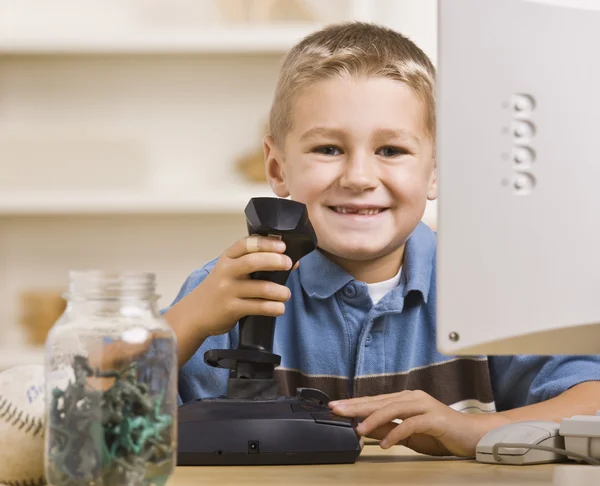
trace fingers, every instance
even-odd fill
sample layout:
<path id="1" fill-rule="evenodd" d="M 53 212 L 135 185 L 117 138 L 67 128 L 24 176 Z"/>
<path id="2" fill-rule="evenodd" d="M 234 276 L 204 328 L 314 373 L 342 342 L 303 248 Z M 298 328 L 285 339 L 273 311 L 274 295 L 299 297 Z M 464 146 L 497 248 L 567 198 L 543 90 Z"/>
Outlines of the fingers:
<path id="1" fill-rule="evenodd" d="M 118 368 L 131 361 L 143 354 L 148 350 L 152 343 L 150 338 L 138 343 L 129 343 L 122 340 L 118 340 L 108 344 L 100 344 L 90 350 L 89 357 L 89 363 L 93 368 L 106 369 Z"/>
<path id="2" fill-rule="evenodd" d="M 246 252 L 248 253 L 252 253 L 261 251 L 261 240 L 264 239 L 260 236 L 255 236 L 257 237 L 251 237 L 245 238 L 245 244 Z"/>
<path id="3" fill-rule="evenodd" d="M 376 401 L 382 401 L 392 399 L 410 398 L 412 399 L 414 395 L 421 393 L 420 391 L 406 390 L 390 394 L 385 394 L 374 396 L 367 396 L 349 399 L 333 401 L 329 402 L 329 405 L 344 405 L 342 406 L 359 404 L 367 402 Z"/>
<path id="4" fill-rule="evenodd" d="M 256 253 L 250 253 L 238 258 L 231 263 L 234 270 L 234 274 L 237 276 L 249 275 L 251 273 L 261 271 L 286 271 L 292 269 L 292 260 L 286 255 L 270 252 L 258 252 Z"/>
<path id="5" fill-rule="evenodd" d="M 241 239 L 236 242 L 223 253 L 230 258 L 235 259 L 250 253 L 266 252 L 283 253 L 285 250 L 286 246 L 284 242 L 275 238 L 256 235 L 252 235 Z"/>
<path id="6" fill-rule="evenodd" d="M 117 370 L 121 369 L 135 359 L 139 358 L 142 354 L 146 353 L 152 344 L 152 340 L 150 337 L 142 342 L 126 342 L 120 339 L 110 343 L 99 343 L 91 348 L 89 354 L 89 364 L 93 369 L 97 369 L 103 371 L 116 369 Z M 96 377 L 92 376 L 87 378 L 87 384 L 92 388 L 98 390 L 104 390 L 110 388 L 115 380 L 114 378 L 100 377 Z"/>
<path id="7" fill-rule="evenodd" d="M 289 300 L 291 296 L 291 292 L 288 287 L 267 281 L 259 280 L 246 280 L 238 283 L 236 290 L 237 292 L 237 297 L 244 299 L 261 299 L 281 302 L 285 302 Z"/>
<path id="8" fill-rule="evenodd" d="M 282 254 L 286 249 L 285 243 L 274 238 L 255 235 L 239 240 L 224 252 L 225 259 L 221 259 L 220 264 L 221 268 L 226 269 L 227 274 L 235 278 L 240 277 L 245 277 L 251 273 L 262 271 L 289 271 L 292 267 L 292 261 L 288 256 Z"/>
<path id="9" fill-rule="evenodd" d="M 381 440 L 380 445 L 384 449 L 388 448 L 417 434 L 427 435 L 433 437 L 440 437 L 444 432 L 444 428 L 442 424 L 442 418 L 438 415 L 431 413 L 411 417 L 405 420 L 400 424 L 396 426 Z"/>
<path id="10" fill-rule="evenodd" d="M 284 314 L 285 310 L 285 304 L 282 302 L 260 299 L 239 299 L 235 306 L 235 311 L 238 316 L 260 315 L 276 317 Z"/>
<path id="11" fill-rule="evenodd" d="M 370 414 L 359 426 L 358 432 L 362 435 L 368 434 L 373 430 L 379 426 L 391 422 L 395 419 L 399 418 L 406 421 L 408 418 L 428 413 L 430 410 L 425 403 L 418 401 L 397 403 L 382 407 Z"/>
<path id="12" fill-rule="evenodd" d="M 406 404 L 413 404 L 408 407 L 417 408 L 414 404 L 427 402 L 426 400 L 414 399 L 409 399 L 410 395 L 406 395 L 406 398 L 401 399 L 391 394 L 389 395 L 382 395 L 377 397 L 373 397 L 369 400 L 357 401 L 346 400 L 338 402 L 330 402 L 330 406 L 333 408 L 334 412 L 346 416 L 365 417 L 382 408 L 387 408 L 391 406 L 397 407 Z"/>
<path id="13" fill-rule="evenodd" d="M 333 410 L 334 413 L 344 416 L 357 417 L 366 417 L 382 407 L 382 404 L 387 402 L 384 400 L 371 400 L 373 401 L 368 401 L 356 403 L 345 403 L 329 404 Z"/>
<path id="14" fill-rule="evenodd" d="M 380 440 L 384 439 L 392 430 L 396 428 L 397 425 L 394 423 L 386 423 L 376 428 L 369 433 L 368 437 L 373 439 Z"/>
<path id="15" fill-rule="evenodd" d="M 421 416 L 409 419 L 412 423 L 408 424 L 408 430 L 400 427 L 393 423 L 385 424 L 377 428 L 370 433 L 368 437 L 379 441 L 380 448 L 387 449 L 395 445 L 403 445 L 417 452 L 434 456 L 455 455 L 443 445 L 441 441 L 442 434 L 438 434 L 440 427 L 434 422 L 438 420 L 430 413 L 431 417 L 425 421 L 420 419 Z M 415 423 L 419 417 L 420 424 Z M 428 427 L 431 423 L 432 427 Z"/>
<path id="16" fill-rule="evenodd" d="M 329 402 L 333 412 L 339 415 L 361 418 L 366 417 L 356 428 L 357 435 L 381 439 L 380 446 L 385 449 L 397 444 L 403 444 L 419 452 L 438 455 L 449 453 L 453 455 L 470 455 L 476 444 L 468 437 L 469 429 L 462 420 L 464 415 L 449 408 L 423 391 L 416 390 L 392 394 Z"/>
<path id="17" fill-rule="evenodd" d="M 300 265 L 298 260 L 291 269 L 292 261 L 287 255 L 280 255 L 285 252 L 286 246 L 284 242 L 274 237 L 266 237 L 258 235 L 253 235 L 239 240 L 222 254 L 233 262 L 236 274 L 241 275 L 252 273 L 258 271 L 279 271 L 296 270 Z M 264 256 L 270 254 L 279 254 L 279 256 Z"/>

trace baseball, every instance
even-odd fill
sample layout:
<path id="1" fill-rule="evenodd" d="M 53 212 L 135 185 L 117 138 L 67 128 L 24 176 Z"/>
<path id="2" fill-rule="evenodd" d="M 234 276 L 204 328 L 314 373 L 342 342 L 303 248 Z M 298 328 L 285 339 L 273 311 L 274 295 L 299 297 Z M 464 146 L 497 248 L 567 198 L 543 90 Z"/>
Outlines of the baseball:
<path id="1" fill-rule="evenodd" d="M 44 465 L 44 417 L 45 413 L 44 382 L 44 367 L 40 365 L 15 366 L 0 373 L 0 484 L 19 486 L 21 485 L 34 486 L 45 484 Z"/>

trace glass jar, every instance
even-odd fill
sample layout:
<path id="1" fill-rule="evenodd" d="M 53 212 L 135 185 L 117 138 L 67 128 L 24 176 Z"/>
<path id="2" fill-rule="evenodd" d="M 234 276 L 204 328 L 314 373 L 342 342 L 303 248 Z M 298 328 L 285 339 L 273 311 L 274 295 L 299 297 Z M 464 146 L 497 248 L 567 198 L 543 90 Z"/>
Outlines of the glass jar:
<path id="1" fill-rule="evenodd" d="M 92 271 L 88 272 L 71 272 L 66 310 L 49 332 L 45 350 L 46 398 L 45 467 L 47 483 L 54 486 L 163 485 L 176 465 L 177 426 L 177 354 L 175 333 L 158 312 L 154 274 L 132 273 L 115 274 Z"/>

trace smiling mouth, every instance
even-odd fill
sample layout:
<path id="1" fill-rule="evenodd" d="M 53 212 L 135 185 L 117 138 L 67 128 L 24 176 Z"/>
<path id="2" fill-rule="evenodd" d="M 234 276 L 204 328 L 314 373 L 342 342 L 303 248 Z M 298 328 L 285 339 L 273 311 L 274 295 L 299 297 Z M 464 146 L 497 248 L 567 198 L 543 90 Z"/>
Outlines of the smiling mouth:
<path id="1" fill-rule="evenodd" d="M 330 206 L 329 208 L 335 212 L 341 214 L 367 215 L 376 215 L 381 213 L 387 210 L 387 208 L 353 208 L 338 206 Z"/>

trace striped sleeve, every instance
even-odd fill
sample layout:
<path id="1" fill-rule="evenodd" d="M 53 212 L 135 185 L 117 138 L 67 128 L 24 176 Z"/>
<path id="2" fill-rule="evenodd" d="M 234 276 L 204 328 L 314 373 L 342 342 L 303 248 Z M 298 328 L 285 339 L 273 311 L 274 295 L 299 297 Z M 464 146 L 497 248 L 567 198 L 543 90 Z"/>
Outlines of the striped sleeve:
<path id="1" fill-rule="evenodd" d="M 489 358 L 492 383 L 498 411 L 508 410 L 548 400 L 557 396 L 576 385 L 587 381 L 600 381 L 600 355 L 584 356 L 537 356 L 526 355 L 522 356 L 495 356 Z"/>

